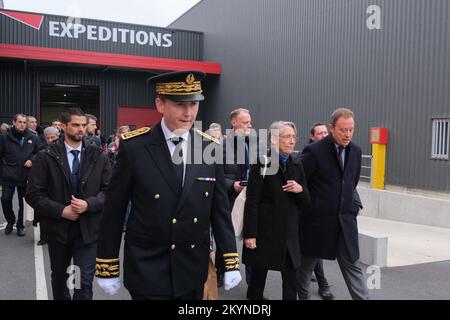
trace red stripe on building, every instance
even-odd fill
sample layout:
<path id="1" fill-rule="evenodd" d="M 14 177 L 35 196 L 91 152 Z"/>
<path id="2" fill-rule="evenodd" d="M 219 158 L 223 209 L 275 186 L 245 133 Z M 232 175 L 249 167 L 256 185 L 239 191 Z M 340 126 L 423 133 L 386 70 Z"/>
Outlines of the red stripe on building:
<path id="1" fill-rule="evenodd" d="M 7 11 L 0 10 L 0 14 L 2 14 L 22 23 L 23 23 L 38 30 L 39 30 L 44 17 L 43 15 L 36 14 L 26 13 Z"/>
<path id="2" fill-rule="evenodd" d="M 187 60 L 181 60 L 164 58 L 135 56 L 119 54 L 104 53 L 63 49 L 27 46 L 4 44 L 0 44 L 0 57 L 47 61 L 52 61 L 74 63 L 119 67 L 170 71 L 193 70 L 197 70 L 212 74 L 221 74 L 221 63 Z"/>

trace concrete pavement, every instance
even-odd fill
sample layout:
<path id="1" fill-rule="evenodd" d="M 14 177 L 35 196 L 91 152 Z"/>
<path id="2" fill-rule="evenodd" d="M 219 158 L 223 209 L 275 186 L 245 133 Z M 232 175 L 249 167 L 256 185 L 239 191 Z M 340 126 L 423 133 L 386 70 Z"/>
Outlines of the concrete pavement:
<path id="1" fill-rule="evenodd" d="M 391 221 L 379 221 L 364 217 L 359 217 L 360 228 L 374 232 L 383 232 L 388 235 L 390 248 L 388 263 L 389 267 L 380 269 L 380 288 L 370 290 L 371 299 L 399 299 L 403 300 L 420 299 L 430 299 L 435 300 L 450 299 L 450 251 L 448 247 L 450 243 L 450 229 L 436 228 L 405 224 Z M 49 263 L 47 246 L 42 246 L 43 271 L 36 273 L 37 259 L 34 243 L 39 239 L 35 238 L 34 229 L 28 222 L 25 237 L 18 237 L 14 232 L 7 236 L 0 229 L 0 300 L 35 300 L 39 295 L 39 288 L 44 280 L 46 286 L 48 299 L 52 299 L 50 277 L 51 273 Z M 333 292 L 337 299 L 346 300 L 350 298 L 336 261 L 324 261 L 325 272 Z M 280 273 L 271 271 L 268 275 L 265 294 L 271 299 L 281 299 L 281 280 Z M 245 279 L 237 287 L 229 291 L 220 290 L 220 298 L 226 300 L 241 300 L 245 299 L 246 288 Z M 112 297 L 105 295 L 94 282 L 94 299 L 108 300 L 131 299 L 126 289 L 122 288 L 116 296 Z M 317 284 L 311 283 L 312 300 L 320 299 L 317 293 Z M 0 220 L 0 226 L 5 222 L 2 214 Z M 244 265 L 240 273 L 245 277 Z M 372 277 L 369 272 L 366 277 Z M 242 243 L 238 242 L 240 248 Z"/>

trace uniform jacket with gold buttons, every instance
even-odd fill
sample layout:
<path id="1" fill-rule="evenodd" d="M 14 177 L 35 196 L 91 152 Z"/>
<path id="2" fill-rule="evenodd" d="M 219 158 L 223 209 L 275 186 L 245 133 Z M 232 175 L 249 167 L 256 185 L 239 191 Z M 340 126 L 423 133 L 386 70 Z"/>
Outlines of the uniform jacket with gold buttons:
<path id="1" fill-rule="evenodd" d="M 187 164 L 183 189 L 179 184 L 160 123 L 151 130 L 147 130 L 121 142 L 121 147 L 106 198 L 99 238 L 96 276 L 106 278 L 119 276 L 119 255 L 124 217 L 128 202 L 131 201 L 131 210 L 125 237 L 123 270 L 125 287 L 132 293 L 142 295 L 178 297 L 203 285 L 207 277 L 210 242 L 209 232 L 211 227 L 217 243 L 222 249 L 228 271 L 239 269 L 239 262 L 224 179 L 223 166 L 218 164 Z M 190 142 L 187 149 L 198 154 L 212 142 L 203 140 L 198 131 L 190 130 Z M 191 143 L 193 139 L 201 138 L 199 144 Z"/>

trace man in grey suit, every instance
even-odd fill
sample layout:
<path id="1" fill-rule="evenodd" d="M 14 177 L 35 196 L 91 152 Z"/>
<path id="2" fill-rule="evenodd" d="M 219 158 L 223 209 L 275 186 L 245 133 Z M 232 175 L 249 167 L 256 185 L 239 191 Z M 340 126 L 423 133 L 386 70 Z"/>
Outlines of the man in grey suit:
<path id="1" fill-rule="evenodd" d="M 353 299 L 368 299 L 369 295 L 361 268 L 357 264 L 359 257 L 358 230 L 356 220 L 360 208 L 353 194 L 359 180 L 361 165 L 361 148 L 351 142 L 355 125 L 354 114 L 351 110 L 344 108 L 339 108 L 332 113 L 330 127 L 331 134 L 322 140 L 306 146 L 302 153 L 301 158 L 307 178 L 309 190 L 311 195 L 311 206 L 305 209 L 303 219 L 300 225 L 301 230 L 300 235 L 301 239 L 302 263 L 298 275 L 300 299 L 307 299 L 311 276 L 318 259 L 337 259 L 340 268 L 349 291 Z"/>

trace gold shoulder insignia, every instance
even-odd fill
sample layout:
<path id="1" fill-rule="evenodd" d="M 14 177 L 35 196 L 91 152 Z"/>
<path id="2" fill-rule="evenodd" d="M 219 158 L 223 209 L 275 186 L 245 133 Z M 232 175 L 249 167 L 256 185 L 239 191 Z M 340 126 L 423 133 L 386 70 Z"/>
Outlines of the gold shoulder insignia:
<path id="1" fill-rule="evenodd" d="M 124 140 L 130 139 L 135 137 L 146 133 L 150 131 L 152 129 L 149 127 L 143 127 L 136 130 L 122 134 L 121 135 L 121 139 Z"/>
<path id="2" fill-rule="evenodd" d="M 208 134 L 205 133 L 195 128 L 194 127 L 194 131 L 198 134 L 211 141 L 215 142 L 215 143 L 220 145 L 220 141 L 217 139 Z"/>

